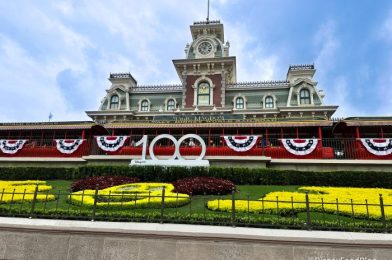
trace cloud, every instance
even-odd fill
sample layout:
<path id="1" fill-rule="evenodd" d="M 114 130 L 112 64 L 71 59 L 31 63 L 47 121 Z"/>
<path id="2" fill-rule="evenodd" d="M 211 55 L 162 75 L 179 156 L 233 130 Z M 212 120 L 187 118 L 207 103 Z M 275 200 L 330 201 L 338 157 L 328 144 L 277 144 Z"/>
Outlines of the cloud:
<path id="1" fill-rule="evenodd" d="M 340 72 L 336 72 L 335 69 L 340 43 L 336 31 L 336 22 L 329 20 L 321 25 L 320 27 L 313 37 L 313 45 L 317 54 L 315 61 L 315 66 L 317 70 L 316 77 L 320 83 L 318 88 L 325 90 L 326 96 L 324 101 L 325 105 L 339 105 L 337 112 L 332 116 L 337 117 L 346 117 L 355 114 L 356 108 L 350 103 L 350 89 L 348 85 L 348 81 L 345 75 L 341 75 Z"/>
<path id="2" fill-rule="evenodd" d="M 322 24 L 320 28 L 316 33 L 313 39 L 313 43 L 318 52 L 315 61 L 316 68 L 318 69 L 317 74 L 319 79 L 327 80 L 328 74 L 330 74 L 336 62 L 336 57 L 337 49 L 339 48 L 340 44 L 335 32 L 336 28 L 336 24 L 332 21 L 325 22 L 327 23 Z"/>
<path id="3" fill-rule="evenodd" d="M 391 75 L 392 67 L 392 9 L 379 28 L 379 36 L 381 36 L 381 40 L 380 44 L 384 44 L 386 51 L 384 55 L 385 59 L 385 64 L 383 64 L 382 68 L 379 72 L 379 77 L 375 80 L 375 84 L 377 88 L 375 92 L 379 100 L 379 104 L 383 104 L 382 106 L 378 106 L 375 109 L 375 113 L 380 114 L 378 115 L 392 116 L 392 99 L 390 98 L 392 95 L 392 73 Z"/>
<path id="4" fill-rule="evenodd" d="M 27 106 L 20 109 L 12 109 L 15 105 L 9 100 L 1 103 L 0 121 L 28 121 L 45 120 L 50 111 L 54 114 L 54 120 L 66 120 L 89 119 L 83 111 L 97 108 L 109 85 L 107 77 L 110 72 L 131 72 L 140 84 L 176 83 L 180 81 L 171 62 L 172 58 L 184 58 L 183 48 L 192 39 L 187 27 L 194 21 L 205 19 L 207 6 L 203 8 L 193 8 L 201 3 L 196 0 L 189 1 L 169 0 L 164 2 L 156 1 L 131 1 L 121 0 L 109 3 L 105 1 L 79 1 L 63 0 L 47 4 L 26 3 L 22 5 L 0 3 L 0 29 L 3 33 L 0 38 L 0 76 L 4 79 L 0 88 L 4 96 L 11 96 L 17 98 L 20 105 Z M 258 42 L 251 34 L 251 30 L 241 23 L 235 23 L 225 22 L 226 35 L 232 43 L 231 54 L 239 57 L 237 65 L 239 80 L 262 80 L 275 79 L 278 57 L 266 52 L 262 42 Z M 217 11 L 234 0 L 221 0 L 211 3 L 211 17 L 223 17 Z M 183 11 L 173 12 L 174 8 Z M 22 78 L 17 72 L 24 73 Z"/>
<path id="5" fill-rule="evenodd" d="M 279 57 L 275 54 L 267 54 L 262 41 L 260 41 L 251 34 L 251 30 L 247 28 L 245 24 L 239 23 L 233 24 L 229 22 L 225 24 L 226 34 L 226 38 L 232 43 L 230 49 L 230 56 L 237 56 L 237 81 L 260 81 L 277 79 L 280 75 L 276 76 L 278 69 L 278 63 Z"/>
<path id="6" fill-rule="evenodd" d="M 30 118 L 37 120 L 44 120 L 46 116 L 50 112 L 50 108 L 57 106 L 60 108 L 65 106 L 58 89 L 54 88 L 51 82 L 53 74 L 50 67 L 43 66 L 35 61 L 19 44 L 4 35 L 0 35 L 0 60 L 3 60 L 0 64 L 0 76 L 2 80 L 0 88 L 3 98 L 0 104 L 0 120 L 8 120 L 17 121 L 22 120 L 26 121 Z"/>

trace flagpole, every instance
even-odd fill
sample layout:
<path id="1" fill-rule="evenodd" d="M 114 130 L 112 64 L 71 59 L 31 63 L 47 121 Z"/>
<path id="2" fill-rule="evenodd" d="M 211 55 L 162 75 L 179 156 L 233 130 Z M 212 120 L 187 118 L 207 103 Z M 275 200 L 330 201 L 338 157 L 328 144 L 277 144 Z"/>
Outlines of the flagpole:
<path id="1" fill-rule="evenodd" d="M 207 20 L 206 18 L 207 22 L 208 24 L 209 22 L 209 12 L 210 4 L 210 0 L 208 0 L 207 14 Z"/>

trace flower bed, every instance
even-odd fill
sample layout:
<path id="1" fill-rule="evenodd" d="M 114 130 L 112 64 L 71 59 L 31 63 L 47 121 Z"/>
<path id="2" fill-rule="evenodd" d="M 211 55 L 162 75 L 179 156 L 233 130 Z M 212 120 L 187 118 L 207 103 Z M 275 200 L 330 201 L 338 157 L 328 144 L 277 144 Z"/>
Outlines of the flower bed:
<path id="1" fill-rule="evenodd" d="M 28 202 L 32 201 L 34 197 L 34 193 L 37 186 L 38 186 L 38 192 L 46 192 L 50 191 L 53 187 L 46 185 L 46 181 L 27 180 L 25 181 L 0 181 L 0 203 L 21 202 L 21 201 Z M 36 199 L 37 201 L 54 200 L 56 196 L 49 194 L 43 194 L 38 193 Z"/>
<path id="2" fill-rule="evenodd" d="M 135 183 L 131 184 L 127 184 L 115 186 L 98 191 L 96 207 L 105 207 L 122 209 L 123 208 L 157 208 L 161 207 L 162 201 L 162 195 L 163 187 L 165 190 L 164 203 L 165 207 L 174 207 L 181 206 L 189 202 L 189 197 L 187 194 L 173 193 L 174 185 L 167 183 Z M 78 205 L 93 206 L 95 198 L 95 190 L 85 190 L 74 192 L 67 198 L 72 203 Z"/>
<path id="3" fill-rule="evenodd" d="M 235 200 L 235 208 L 237 212 L 242 212 L 265 213 L 277 213 L 278 208 L 280 215 L 292 211 L 297 212 L 306 211 L 305 195 L 304 191 L 309 191 L 309 207 L 311 211 L 334 213 L 340 213 L 357 217 L 367 217 L 377 219 L 381 217 L 380 201 L 379 194 L 382 194 L 384 202 L 384 208 L 386 219 L 392 219 L 392 189 L 365 188 L 327 187 L 300 187 L 298 192 L 273 192 L 269 193 L 264 197 L 258 201 Z M 210 210 L 221 211 L 232 211 L 232 200 L 213 200 L 208 202 L 207 206 Z M 339 206 L 336 205 L 338 200 Z"/>
<path id="4" fill-rule="evenodd" d="M 235 184 L 228 180 L 210 177 L 192 177 L 178 180 L 173 183 L 176 192 L 195 195 L 201 195 L 205 194 L 210 195 L 219 195 L 217 194 L 223 195 L 228 194 L 235 188 Z"/>
<path id="5" fill-rule="evenodd" d="M 88 189 L 95 190 L 97 187 L 99 190 L 114 186 L 122 185 L 123 184 L 134 183 L 140 181 L 137 177 L 114 176 L 113 176 L 94 176 L 96 177 L 92 177 L 75 181 L 71 184 L 71 191 L 90 190 Z"/>

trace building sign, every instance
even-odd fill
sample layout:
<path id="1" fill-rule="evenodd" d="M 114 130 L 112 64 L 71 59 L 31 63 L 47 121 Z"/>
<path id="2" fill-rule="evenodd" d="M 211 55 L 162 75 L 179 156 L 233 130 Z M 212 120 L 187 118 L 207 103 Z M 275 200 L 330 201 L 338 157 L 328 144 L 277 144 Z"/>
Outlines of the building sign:
<path id="1" fill-rule="evenodd" d="M 244 119 L 245 119 L 244 115 L 230 114 L 227 114 L 223 115 L 171 115 L 162 115 L 154 116 L 153 118 L 153 122 L 158 123 L 212 123 L 228 121 L 240 121 Z"/>
<path id="2" fill-rule="evenodd" d="M 183 136 L 177 140 L 174 136 L 167 134 L 162 134 L 157 136 L 153 139 L 148 146 L 148 135 L 144 135 L 134 146 L 142 146 L 142 154 L 141 159 L 135 159 L 131 161 L 130 166 L 171 166 L 194 167 L 209 167 L 209 161 L 204 159 L 206 152 L 206 145 L 203 139 L 199 135 L 193 134 L 188 134 Z M 190 139 L 192 143 L 196 139 L 200 144 L 202 149 L 200 154 L 198 157 L 191 160 L 186 160 L 180 153 L 180 146 L 182 142 L 186 140 L 186 139 Z M 160 159 L 155 156 L 154 151 L 154 145 L 161 139 L 168 139 L 172 141 L 175 147 L 175 151 L 173 155 L 169 158 L 165 160 Z M 151 159 L 146 159 L 147 151 L 147 145 L 149 148 L 149 154 Z"/>

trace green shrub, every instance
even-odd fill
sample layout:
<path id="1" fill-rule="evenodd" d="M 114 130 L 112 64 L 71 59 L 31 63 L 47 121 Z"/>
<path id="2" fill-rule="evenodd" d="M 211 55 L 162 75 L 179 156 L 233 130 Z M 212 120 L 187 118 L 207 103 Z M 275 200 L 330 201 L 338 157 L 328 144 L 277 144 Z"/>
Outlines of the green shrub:
<path id="1" fill-rule="evenodd" d="M 41 180 L 69 179 L 73 179 L 75 174 L 78 170 L 78 168 L 68 168 L 52 167 L 48 168 L 44 167 L 0 167 L 0 179 L 5 180 L 25 180 L 29 179 L 36 180 L 36 179 Z"/>
<path id="2" fill-rule="evenodd" d="M 288 170 L 280 170 L 256 168 L 232 168 L 212 167 L 208 168 L 154 167 L 136 167 L 104 165 L 106 166 L 83 166 L 76 168 L 55 168 L 33 167 L 8 167 L 0 168 L 0 179 L 7 180 L 18 180 L 31 179 L 48 180 L 61 179 L 70 180 L 96 176 L 101 176 L 120 175 L 130 177 L 136 177 L 143 181 L 150 182 L 154 181 L 159 182 L 173 182 L 179 179 L 191 177 L 204 176 L 227 179 L 238 185 L 303 185 L 326 186 L 368 187 L 392 188 L 392 172 L 355 172 L 347 171 L 325 172 L 315 172 Z"/>

